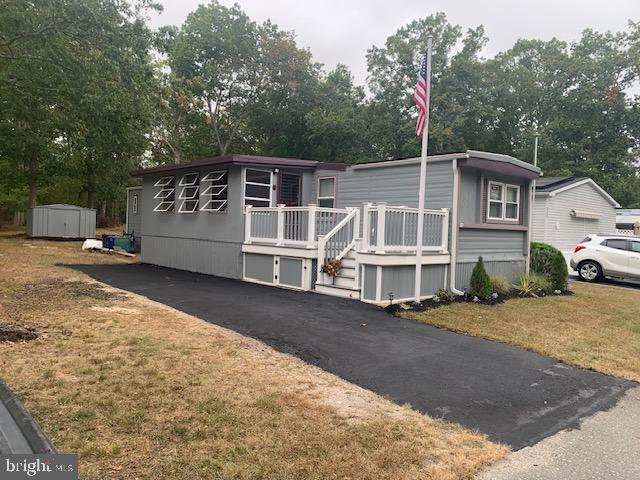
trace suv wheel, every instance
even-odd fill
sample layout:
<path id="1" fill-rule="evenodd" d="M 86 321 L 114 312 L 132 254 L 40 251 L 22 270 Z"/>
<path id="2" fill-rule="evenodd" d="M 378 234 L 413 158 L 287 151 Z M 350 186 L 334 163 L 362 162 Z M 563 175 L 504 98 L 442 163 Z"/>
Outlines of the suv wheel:
<path id="1" fill-rule="evenodd" d="M 579 265 L 578 272 L 580 278 L 585 281 L 592 282 L 599 281 L 602 277 L 602 270 L 599 264 L 593 261 L 584 261 Z"/>

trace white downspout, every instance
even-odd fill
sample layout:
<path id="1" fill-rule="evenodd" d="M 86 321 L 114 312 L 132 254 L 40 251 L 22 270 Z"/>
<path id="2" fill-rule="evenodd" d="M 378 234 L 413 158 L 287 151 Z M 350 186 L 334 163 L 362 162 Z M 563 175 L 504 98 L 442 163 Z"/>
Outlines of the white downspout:
<path id="1" fill-rule="evenodd" d="M 453 201 L 451 215 L 451 231 L 450 240 L 451 244 L 450 253 L 450 260 L 451 264 L 449 270 L 450 278 L 450 291 L 457 295 L 464 295 L 464 293 L 455 287 L 457 248 L 457 240 L 459 224 L 458 223 L 459 182 L 459 171 L 457 163 L 457 159 L 452 159 L 453 177 Z"/>

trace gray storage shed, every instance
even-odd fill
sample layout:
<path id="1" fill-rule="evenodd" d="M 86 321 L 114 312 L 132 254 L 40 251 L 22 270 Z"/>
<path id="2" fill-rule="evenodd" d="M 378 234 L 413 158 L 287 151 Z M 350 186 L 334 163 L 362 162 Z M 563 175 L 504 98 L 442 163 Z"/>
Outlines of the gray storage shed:
<path id="1" fill-rule="evenodd" d="M 60 204 L 52 204 L 50 205 L 43 205 L 30 208 L 27 214 L 27 227 L 26 232 L 28 237 L 59 238 L 75 238 L 80 239 L 95 238 L 96 232 L 96 210 L 72 205 Z"/>

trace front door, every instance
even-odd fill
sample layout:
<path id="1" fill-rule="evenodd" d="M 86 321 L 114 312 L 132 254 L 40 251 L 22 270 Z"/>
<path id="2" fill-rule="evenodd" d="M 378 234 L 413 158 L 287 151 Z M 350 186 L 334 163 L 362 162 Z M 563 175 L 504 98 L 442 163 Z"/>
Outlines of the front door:
<path id="1" fill-rule="evenodd" d="M 283 204 L 290 207 L 297 206 L 301 206 L 301 178 L 300 174 L 284 172 L 281 172 L 279 176 L 278 204 Z"/>

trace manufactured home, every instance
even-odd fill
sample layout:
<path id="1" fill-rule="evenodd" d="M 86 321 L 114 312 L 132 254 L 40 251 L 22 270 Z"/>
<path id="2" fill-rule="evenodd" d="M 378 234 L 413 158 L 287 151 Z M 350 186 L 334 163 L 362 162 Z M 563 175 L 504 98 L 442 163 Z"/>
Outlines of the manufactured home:
<path id="1" fill-rule="evenodd" d="M 596 233 L 613 234 L 616 230 L 616 208 L 620 206 L 606 191 L 590 178 L 571 176 L 567 177 L 544 177 L 536 182 L 536 192 L 533 213 L 532 240 L 547 243 L 561 250 L 567 257 L 571 255 L 576 245 L 582 241 L 587 235 Z"/>
<path id="2" fill-rule="evenodd" d="M 141 188 L 128 191 L 128 220 L 134 219 L 142 242 L 141 259 L 145 263 L 301 290 L 309 290 L 381 304 L 389 301 L 415 298 L 419 173 L 420 158 L 356 164 L 339 164 L 296 159 L 237 155 L 229 155 L 175 165 L 168 165 L 131 172 L 142 179 Z M 420 292 L 426 299 L 441 287 L 459 293 L 468 287 L 472 269 L 479 256 L 483 255 L 488 271 L 515 281 L 525 270 L 530 240 L 530 210 L 533 182 L 541 173 L 537 167 L 509 156 L 469 150 L 464 153 L 428 156 Z M 321 272 L 323 263 L 339 258 L 343 266 L 335 278 Z"/>

